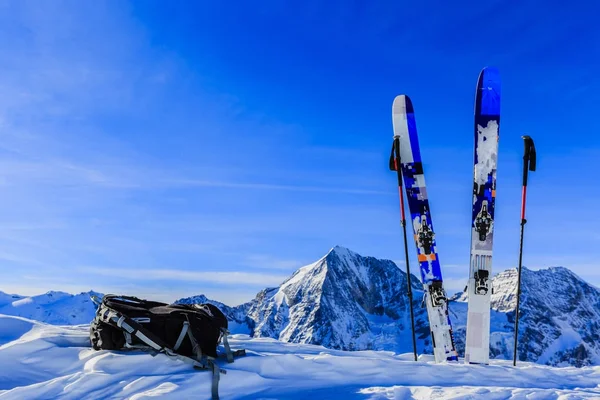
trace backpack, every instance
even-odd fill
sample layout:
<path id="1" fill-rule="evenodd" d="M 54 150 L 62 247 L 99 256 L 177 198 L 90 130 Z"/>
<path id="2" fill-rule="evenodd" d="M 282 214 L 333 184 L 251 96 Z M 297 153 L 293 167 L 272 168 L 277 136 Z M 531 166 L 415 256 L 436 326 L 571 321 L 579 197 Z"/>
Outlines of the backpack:
<path id="1" fill-rule="evenodd" d="M 95 317 L 90 326 L 90 339 L 92 347 L 97 350 L 148 349 L 192 364 L 195 369 L 212 371 L 212 399 L 218 399 L 218 384 L 221 373 L 227 373 L 218 367 L 215 361 L 218 357 L 217 348 L 222 340 L 225 350 L 225 355 L 228 362 L 233 362 L 234 356 L 245 355 L 245 350 L 231 351 L 227 338 L 229 333 L 227 317 L 213 304 L 170 304 L 146 300 L 128 296 L 105 295 L 101 301 L 95 297 L 91 298 L 98 307 Z"/>

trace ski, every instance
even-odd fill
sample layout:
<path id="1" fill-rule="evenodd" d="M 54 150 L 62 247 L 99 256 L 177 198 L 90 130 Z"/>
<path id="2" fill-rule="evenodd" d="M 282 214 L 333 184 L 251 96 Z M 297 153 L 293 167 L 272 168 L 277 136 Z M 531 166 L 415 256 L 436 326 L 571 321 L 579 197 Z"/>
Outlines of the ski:
<path id="1" fill-rule="evenodd" d="M 444 290 L 440 265 L 432 222 L 419 146 L 413 107 L 409 96 L 399 95 L 394 100 L 392 110 L 393 121 L 394 141 L 399 146 L 400 160 L 396 160 L 396 165 L 400 166 L 404 182 L 404 186 L 408 203 L 422 281 L 424 288 L 424 299 L 427 309 L 431 333 L 434 354 L 436 362 L 457 361 L 457 357 L 448 310 L 448 301 Z"/>
<path id="2" fill-rule="evenodd" d="M 495 212 L 496 178 L 500 114 L 500 78 L 498 70 L 492 67 L 486 67 L 480 73 L 476 89 L 474 120 L 474 172 L 472 206 L 471 245 L 468 289 L 468 308 L 465 349 L 465 363 L 489 364 L 490 314 L 492 259 L 493 233 Z"/>

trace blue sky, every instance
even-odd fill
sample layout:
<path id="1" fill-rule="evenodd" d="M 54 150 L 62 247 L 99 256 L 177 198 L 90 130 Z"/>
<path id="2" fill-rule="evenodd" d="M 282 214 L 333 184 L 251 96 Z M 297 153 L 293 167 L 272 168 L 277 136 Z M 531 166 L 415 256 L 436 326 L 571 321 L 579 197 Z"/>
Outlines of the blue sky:
<path id="1" fill-rule="evenodd" d="M 201 293 L 233 305 L 251 298 L 263 287 L 276 285 L 300 266 L 316 261 L 337 243 L 365 255 L 396 260 L 402 268 L 403 251 L 394 174 L 386 170 L 392 136 L 391 105 L 395 95 L 405 93 L 413 99 L 442 268 L 449 291 L 463 288 L 468 270 L 474 92 L 478 71 L 487 64 L 499 67 L 503 82 L 494 271 L 516 266 L 518 254 L 522 135 L 529 134 L 537 141 L 539 169 L 530 180 L 524 263 L 531 268 L 565 265 L 595 285 L 600 285 L 597 169 L 600 163 L 599 123 L 595 118 L 600 100 L 600 37 L 595 7 L 540 6 L 535 1 L 445 2 L 306 2 L 295 4 L 266 1 L 258 3 L 124 1 L 82 2 L 0 1 L 0 290 L 31 295 L 49 290 L 118 292 L 168 300 Z"/>

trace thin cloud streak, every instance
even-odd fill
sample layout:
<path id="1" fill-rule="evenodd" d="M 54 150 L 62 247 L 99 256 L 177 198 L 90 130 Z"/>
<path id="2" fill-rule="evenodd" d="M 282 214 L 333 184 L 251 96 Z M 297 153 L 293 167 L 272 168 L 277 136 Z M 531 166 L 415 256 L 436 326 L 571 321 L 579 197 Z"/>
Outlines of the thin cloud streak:
<path id="1" fill-rule="evenodd" d="M 287 275 L 268 274 L 233 271 L 220 272 L 214 271 L 205 271 L 199 272 L 170 269 L 122 269 L 95 267 L 86 267 L 79 270 L 88 274 L 93 274 L 103 276 L 117 276 L 121 279 L 143 280 L 150 281 L 159 280 L 182 281 L 191 281 L 229 285 L 252 285 L 261 287 L 272 286 L 277 286 L 287 279 Z"/>
<path id="2" fill-rule="evenodd" d="M 309 192 L 340 193 L 374 195 L 390 195 L 390 192 L 386 191 L 380 191 L 364 189 L 331 188 L 321 187 L 284 185 L 276 184 L 254 183 L 224 182 L 226 181 L 211 181 L 186 179 L 177 180 L 171 181 L 172 184 L 192 187 L 196 186 L 205 187 L 216 187 L 240 189 L 274 190 L 296 191 Z"/>
<path id="3" fill-rule="evenodd" d="M 292 260 L 280 259 L 272 256 L 266 255 L 255 254 L 253 255 L 249 255 L 244 258 L 243 264 L 250 267 L 262 269 L 285 270 L 293 270 L 298 269 L 309 263 L 303 263 L 297 260 Z"/>

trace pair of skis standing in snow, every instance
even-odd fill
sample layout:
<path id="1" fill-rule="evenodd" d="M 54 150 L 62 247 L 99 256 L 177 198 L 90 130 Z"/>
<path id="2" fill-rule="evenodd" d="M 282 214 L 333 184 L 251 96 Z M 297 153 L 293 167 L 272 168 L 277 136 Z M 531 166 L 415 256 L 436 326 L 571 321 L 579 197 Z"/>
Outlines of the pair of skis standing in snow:
<path id="1" fill-rule="evenodd" d="M 468 286 L 468 308 L 465 363 L 489 363 L 490 311 L 492 253 L 496 187 L 496 176 L 500 115 L 500 78 L 496 68 L 484 68 L 479 75 L 476 92 L 475 111 L 475 142 L 470 264 Z M 401 213 L 401 223 L 403 227 L 408 283 L 415 361 L 417 357 L 407 245 L 406 222 L 402 187 L 404 183 L 418 257 L 432 339 L 434 354 L 436 362 L 457 361 L 458 357 L 454 343 L 446 295 L 444 290 L 440 265 L 430 211 L 419 146 L 413 106 L 409 98 L 403 94 L 395 98 L 393 105 L 393 119 L 394 139 L 390 161 L 390 169 L 397 171 Z M 535 152 L 532 139 L 524 135 L 526 150 L 524 172 L 521 220 L 521 250 L 525 218 L 525 200 L 528 169 L 535 170 Z M 521 254 L 519 260 L 519 278 L 521 267 Z M 517 337 L 515 333 L 515 350 Z"/>

